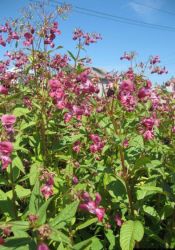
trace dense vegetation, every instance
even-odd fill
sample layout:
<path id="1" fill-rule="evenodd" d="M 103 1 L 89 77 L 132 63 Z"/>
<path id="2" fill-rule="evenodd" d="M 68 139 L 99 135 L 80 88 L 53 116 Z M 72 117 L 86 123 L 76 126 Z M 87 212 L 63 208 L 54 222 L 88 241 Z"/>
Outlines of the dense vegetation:
<path id="1" fill-rule="evenodd" d="M 77 55 L 69 51 L 64 55 L 60 53 L 62 46 L 56 41 L 61 32 L 59 26 L 55 19 L 55 12 L 46 16 L 42 5 L 37 5 L 34 9 L 41 10 L 40 22 L 34 25 L 30 16 L 25 19 L 7 22 L 0 27 L 0 45 L 4 47 L 5 56 L 0 62 L 0 115 L 1 119 L 0 144 L 0 161 L 1 165 L 0 176 L 0 249 L 33 250 L 63 249 L 84 250 L 116 249 L 129 250 L 135 248 L 175 248 L 175 126 L 175 92 L 169 92 L 162 86 L 154 87 L 151 82 L 145 75 L 146 68 L 152 73 L 162 74 L 167 73 L 166 69 L 159 66 L 160 61 L 158 56 L 152 56 L 147 64 L 137 64 L 137 72 L 133 63 L 134 53 L 124 53 L 120 60 L 127 60 L 131 62 L 131 66 L 126 72 L 105 74 L 105 79 L 99 78 L 100 70 L 96 75 L 88 65 L 88 58 L 81 58 L 81 51 L 89 45 L 101 39 L 99 34 L 84 32 L 77 28 L 73 34 L 73 39 L 77 44 Z M 67 10 L 67 6 L 61 6 L 56 14 L 61 14 Z M 6 52 L 8 43 L 12 44 L 12 51 Z"/>

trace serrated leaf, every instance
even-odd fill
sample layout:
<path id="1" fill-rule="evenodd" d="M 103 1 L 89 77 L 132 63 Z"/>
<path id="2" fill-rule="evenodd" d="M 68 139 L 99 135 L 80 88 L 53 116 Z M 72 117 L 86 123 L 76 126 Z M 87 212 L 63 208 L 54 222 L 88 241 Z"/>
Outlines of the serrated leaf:
<path id="1" fill-rule="evenodd" d="M 62 222 L 64 222 L 68 221 L 74 217 L 76 213 L 79 203 L 79 201 L 74 201 L 74 202 L 68 205 L 60 212 L 58 216 L 57 216 L 52 220 L 50 224 L 51 226 L 55 226 Z"/>
<path id="2" fill-rule="evenodd" d="M 144 233 L 144 229 L 142 223 L 139 221 L 134 221 L 130 220 L 123 223 L 123 224 L 120 231 L 120 245 L 122 249 L 123 250 L 133 250 L 134 248 L 136 240 L 138 242 L 142 240 Z"/>

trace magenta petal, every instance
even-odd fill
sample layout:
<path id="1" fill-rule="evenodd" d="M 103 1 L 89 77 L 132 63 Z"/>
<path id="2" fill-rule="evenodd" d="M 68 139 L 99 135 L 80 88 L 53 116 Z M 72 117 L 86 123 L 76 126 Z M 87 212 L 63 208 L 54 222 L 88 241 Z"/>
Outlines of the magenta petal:
<path id="1" fill-rule="evenodd" d="M 84 203 L 85 204 L 81 204 L 80 203 L 79 208 L 86 211 L 90 210 L 88 209 L 88 205 Z"/>
<path id="2" fill-rule="evenodd" d="M 37 250 L 49 250 L 49 248 L 45 243 L 41 243 L 40 246 L 39 244 Z"/>
<path id="3" fill-rule="evenodd" d="M 98 219 L 100 223 L 103 219 L 105 214 L 105 209 L 103 208 L 97 208 L 96 211 L 96 215 L 98 218 Z"/>

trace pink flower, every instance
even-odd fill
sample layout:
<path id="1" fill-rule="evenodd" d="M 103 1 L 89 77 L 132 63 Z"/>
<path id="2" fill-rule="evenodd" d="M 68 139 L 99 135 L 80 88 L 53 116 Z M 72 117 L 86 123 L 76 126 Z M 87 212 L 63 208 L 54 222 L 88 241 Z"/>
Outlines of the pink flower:
<path id="1" fill-rule="evenodd" d="M 101 152 L 104 146 L 104 143 L 100 137 L 96 134 L 91 134 L 90 137 L 93 142 L 93 143 L 94 144 L 90 145 L 90 149 L 91 153 Z"/>
<path id="2" fill-rule="evenodd" d="M 121 103 L 127 111 L 133 111 L 135 108 L 137 101 L 136 103 L 136 98 L 132 95 L 130 94 L 132 93 L 123 91 L 119 92 L 118 99 L 119 99 Z"/>
<path id="3" fill-rule="evenodd" d="M 72 183 L 75 185 L 79 183 L 79 181 L 77 177 L 78 176 L 73 176 Z"/>
<path id="4" fill-rule="evenodd" d="M 150 89 L 143 87 L 140 89 L 139 89 L 138 93 L 138 97 L 141 99 L 146 98 L 144 97 L 150 96 Z"/>
<path id="5" fill-rule="evenodd" d="M 8 93 L 8 88 L 7 88 L 2 85 L 0 85 L 0 94 L 2 94 L 7 95 Z"/>
<path id="6" fill-rule="evenodd" d="M 143 134 L 144 139 L 147 140 L 152 140 L 154 137 L 154 132 L 151 130 L 146 130 Z"/>
<path id="7" fill-rule="evenodd" d="M 5 41 L 0 34 L 0 46 L 1 44 L 4 48 L 6 46 L 6 42 Z"/>
<path id="8" fill-rule="evenodd" d="M 64 122 L 67 123 L 72 119 L 72 114 L 70 113 L 65 113 L 64 116 Z"/>
<path id="9" fill-rule="evenodd" d="M 101 137 L 100 139 L 99 135 L 95 134 L 91 134 L 90 137 L 90 138 L 93 142 L 97 144 L 97 143 L 101 142 Z"/>
<path id="10" fill-rule="evenodd" d="M 153 113 L 152 117 L 148 118 L 144 118 L 141 122 L 142 129 L 141 127 L 140 132 L 142 133 L 145 140 L 150 140 L 154 138 L 154 126 L 159 126 L 159 120 L 157 119 L 156 118 L 155 114 Z"/>
<path id="11" fill-rule="evenodd" d="M 4 142 L 0 142 L 0 154 L 6 155 L 10 155 L 11 154 L 13 150 L 13 146 L 11 142 L 7 141 L 2 141 Z"/>
<path id="12" fill-rule="evenodd" d="M 43 196 L 47 199 L 51 196 L 53 195 L 53 185 L 44 184 L 41 188 L 41 192 Z"/>
<path id="13" fill-rule="evenodd" d="M 75 29 L 75 30 L 73 34 L 73 40 L 76 40 L 82 37 L 83 35 L 83 33 L 81 29 Z"/>
<path id="14" fill-rule="evenodd" d="M 40 190 L 43 196 L 47 199 L 51 196 L 52 196 L 54 192 L 53 191 L 54 179 L 54 175 L 53 173 L 49 173 L 46 169 L 45 172 L 44 170 L 40 178 L 42 180 L 45 182 L 43 186 L 42 186 Z"/>
<path id="15" fill-rule="evenodd" d="M 13 146 L 11 142 L 7 141 L 3 141 L 5 142 L 0 142 L 0 159 L 2 164 L 2 168 L 3 170 L 6 169 L 11 162 L 11 161 L 10 157 L 9 157 L 13 150 Z"/>
<path id="16" fill-rule="evenodd" d="M 24 36 L 26 40 L 23 42 L 24 46 L 30 46 L 33 42 L 33 36 L 30 32 L 26 32 L 24 35 Z"/>
<path id="17" fill-rule="evenodd" d="M 142 120 L 141 124 L 148 129 L 152 130 L 153 127 L 155 123 L 155 119 L 151 117 L 150 118 L 146 118 Z"/>
<path id="18" fill-rule="evenodd" d="M 83 199 L 85 203 L 80 204 L 79 207 L 81 209 L 87 211 L 92 214 L 95 214 L 100 222 L 103 220 L 105 213 L 105 209 L 99 207 L 99 203 L 101 202 L 101 197 L 99 193 L 96 194 L 95 200 L 92 200 L 92 199 L 86 191 L 82 196 Z"/>
<path id="19" fill-rule="evenodd" d="M 160 57 L 156 55 L 157 56 L 153 56 L 150 61 L 150 64 L 153 64 L 160 63 Z"/>
<path id="20" fill-rule="evenodd" d="M 37 248 L 37 250 L 49 250 L 49 247 L 44 243 L 40 243 Z"/>
<path id="21" fill-rule="evenodd" d="M 175 132 L 175 126 L 173 126 L 172 131 L 174 134 Z"/>
<path id="22" fill-rule="evenodd" d="M 103 220 L 105 213 L 105 209 L 103 208 L 96 208 L 95 213 L 98 219 L 98 221 L 102 222 L 101 221 Z"/>
<path id="23" fill-rule="evenodd" d="M 120 91 L 124 91 L 133 92 L 135 89 L 134 83 L 129 79 L 127 80 L 123 80 L 121 84 L 120 85 Z"/>
<path id="24" fill-rule="evenodd" d="M 53 185 L 54 183 L 54 173 L 51 173 L 46 170 L 45 169 L 42 173 L 41 177 L 39 178 L 49 185 Z"/>
<path id="25" fill-rule="evenodd" d="M 34 223 L 38 220 L 39 216 L 35 214 L 30 214 L 28 217 L 28 219 L 30 223 Z"/>
<path id="26" fill-rule="evenodd" d="M 80 146 L 81 142 L 80 141 L 76 141 L 73 146 L 73 151 L 77 153 L 79 153 L 81 148 Z"/>
<path id="27" fill-rule="evenodd" d="M 123 221 L 118 213 L 117 215 L 116 213 L 114 220 L 116 222 L 117 226 L 121 227 L 123 223 Z"/>
<path id="28" fill-rule="evenodd" d="M 126 148 L 129 146 L 129 141 L 130 140 L 126 139 L 123 141 L 123 147 Z"/>
<path id="29" fill-rule="evenodd" d="M 124 54 L 121 58 L 120 56 L 120 60 L 121 60 L 125 59 L 129 61 L 133 59 L 135 55 L 135 52 L 128 53 L 124 52 Z"/>
<path id="30" fill-rule="evenodd" d="M 13 125 L 16 121 L 16 117 L 14 115 L 10 115 L 7 114 L 3 115 L 2 114 L 1 121 L 3 126 L 7 126 L 5 125 L 9 126 Z"/>
<path id="31" fill-rule="evenodd" d="M 2 165 L 2 170 L 6 169 L 8 166 L 12 161 L 9 156 L 3 155 L 1 155 L 0 158 Z"/>
<path id="32" fill-rule="evenodd" d="M 5 241 L 1 236 L 0 239 L 0 245 L 4 245 Z"/>

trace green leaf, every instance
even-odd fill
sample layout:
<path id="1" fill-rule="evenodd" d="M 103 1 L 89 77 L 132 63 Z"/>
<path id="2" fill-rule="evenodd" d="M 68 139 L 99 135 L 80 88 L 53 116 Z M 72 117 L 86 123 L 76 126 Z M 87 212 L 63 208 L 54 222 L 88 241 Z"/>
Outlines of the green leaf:
<path id="1" fill-rule="evenodd" d="M 98 238 L 96 237 L 95 236 L 92 240 L 92 243 L 90 247 L 92 247 L 89 249 L 98 249 L 99 250 L 104 249 L 102 244 Z"/>
<path id="2" fill-rule="evenodd" d="M 112 230 L 110 228 L 105 234 L 110 244 L 109 249 L 109 250 L 113 250 L 115 246 L 115 237 Z"/>
<path id="3" fill-rule="evenodd" d="M 136 187 L 140 189 L 138 190 L 137 191 L 137 199 L 139 200 L 143 199 L 147 196 L 159 193 L 161 194 L 165 194 L 163 191 L 163 189 L 159 187 L 153 186 L 144 185 L 142 186 Z"/>
<path id="4" fill-rule="evenodd" d="M 24 130 L 30 127 L 30 128 L 36 125 L 36 122 L 32 121 L 27 123 L 26 122 L 22 123 L 20 127 L 20 130 Z"/>
<path id="5" fill-rule="evenodd" d="M 144 205 L 143 208 L 144 212 L 149 215 L 156 218 L 158 221 L 160 219 L 159 215 L 155 209 L 154 207 Z"/>
<path id="6" fill-rule="evenodd" d="M 93 238 L 89 238 L 91 239 L 85 240 L 83 241 L 74 245 L 73 248 L 75 250 L 84 250 L 89 246 L 91 245 L 92 241 Z"/>
<path id="7" fill-rule="evenodd" d="M 40 189 L 39 180 L 37 180 L 33 189 L 31 195 L 29 203 L 29 213 L 32 214 L 36 214 L 38 212 L 39 206 L 41 200 Z"/>
<path id="8" fill-rule="evenodd" d="M 12 164 L 13 168 L 15 165 L 21 172 L 25 173 L 25 170 L 22 162 L 20 158 L 18 157 L 20 156 L 16 156 L 13 160 Z"/>
<path id="9" fill-rule="evenodd" d="M 38 224 L 41 225 L 45 223 L 46 221 L 46 215 L 48 214 L 46 214 L 48 206 L 50 203 L 52 199 L 53 198 L 51 198 L 47 200 L 39 209 L 37 214 L 39 217 L 37 221 Z"/>
<path id="10" fill-rule="evenodd" d="M 149 238 L 152 239 L 153 239 L 158 242 L 163 246 L 165 245 L 165 242 L 156 234 L 148 228 L 145 228 L 145 234 L 148 235 Z"/>
<path id="11" fill-rule="evenodd" d="M 144 148 L 144 144 L 143 137 L 140 135 L 138 135 L 133 138 L 132 139 L 129 143 L 130 148 L 131 147 L 143 149 Z"/>
<path id="12" fill-rule="evenodd" d="M 36 163 L 38 162 L 35 163 L 30 166 L 30 171 L 29 175 L 30 185 L 33 186 L 36 182 L 37 179 L 39 175 L 39 171 L 40 163 Z"/>
<path id="13" fill-rule="evenodd" d="M 73 55 L 71 51 L 68 50 L 68 53 L 73 60 L 76 61 L 76 59 L 74 55 Z"/>
<path id="14" fill-rule="evenodd" d="M 98 219 L 97 218 L 93 218 L 91 219 L 90 219 L 76 227 L 76 231 L 79 230 L 83 229 L 93 224 L 94 223 L 98 222 Z"/>
<path id="15" fill-rule="evenodd" d="M 28 197 L 31 193 L 31 190 L 29 189 L 22 188 L 24 187 L 20 185 L 16 185 L 15 190 L 18 198 L 21 199 Z"/>
<path id="16" fill-rule="evenodd" d="M 2 245 L 0 248 L 2 250 L 10 249 L 11 250 L 27 250 L 36 249 L 36 245 L 34 241 L 31 238 L 27 237 L 19 237 L 21 238 L 15 237 L 11 237 L 7 238 L 7 239 L 3 247 Z"/>
<path id="17" fill-rule="evenodd" d="M 144 233 L 144 229 L 142 223 L 140 221 L 136 221 L 128 220 L 130 221 L 126 221 L 122 226 L 120 232 L 120 245 L 122 249 L 123 250 L 133 250 L 135 245 L 136 240 L 138 242 L 142 240 Z"/>
<path id="18" fill-rule="evenodd" d="M 23 116 L 31 112 L 30 111 L 30 110 L 26 108 L 24 108 L 18 107 L 14 109 L 13 114 L 14 115 L 17 117 Z"/>
<path id="19" fill-rule="evenodd" d="M 63 247 L 62 241 L 57 249 L 58 250 L 65 250 L 64 245 Z"/>
<path id="20" fill-rule="evenodd" d="M 68 205 L 60 212 L 58 216 L 53 219 L 50 224 L 51 226 L 55 226 L 62 222 L 66 222 L 71 220 L 75 215 L 79 204 L 79 201 L 74 201 L 74 202 Z"/>
<path id="21" fill-rule="evenodd" d="M 119 179 L 115 179 L 115 181 L 111 181 L 107 186 L 107 190 L 108 190 L 110 195 L 114 198 L 115 198 L 119 199 L 117 200 L 124 199 L 127 197 L 126 193 L 127 195 L 125 183 L 120 179 L 118 178 Z"/>
<path id="22" fill-rule="evenodd" d="M 27 221 L 10 221 L 12 222 L 8 222 L 11 226 L 17 228 L 15 229 L 25 230 L 29 229 L 29 222 Z"/>
<path id="23" fill-rule="evenodd" d="M 71 241 L 68 236 L 67 236 L 61 232 L 52 228 L 52 232 L 49 236 L 50 239 L 57 242 L 61 242 L 65 243 L 69 245 L 71 245 Z"/>

